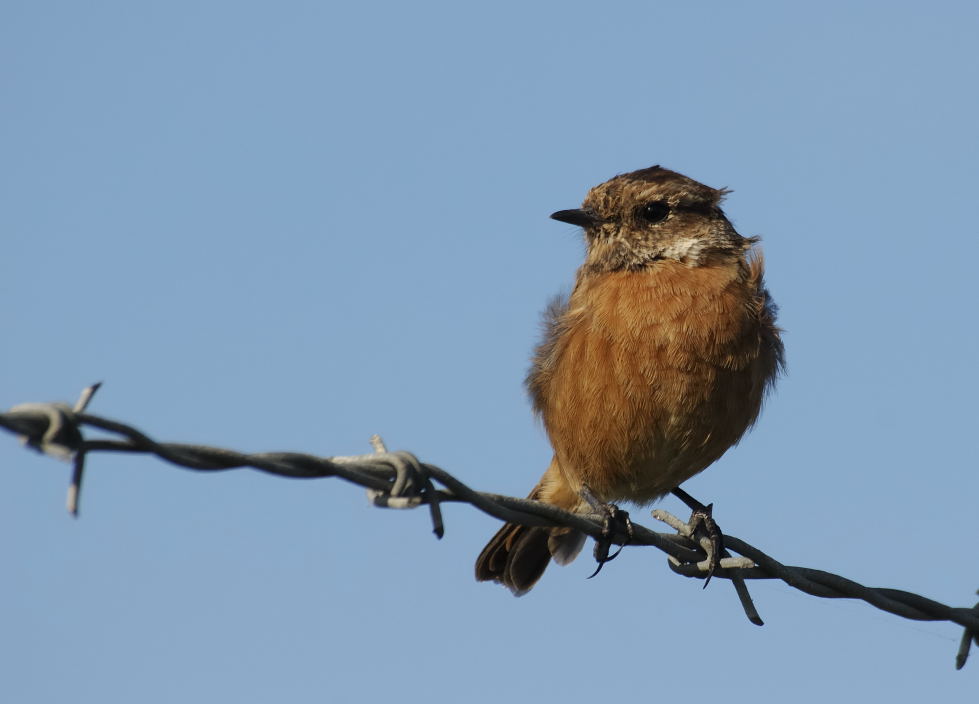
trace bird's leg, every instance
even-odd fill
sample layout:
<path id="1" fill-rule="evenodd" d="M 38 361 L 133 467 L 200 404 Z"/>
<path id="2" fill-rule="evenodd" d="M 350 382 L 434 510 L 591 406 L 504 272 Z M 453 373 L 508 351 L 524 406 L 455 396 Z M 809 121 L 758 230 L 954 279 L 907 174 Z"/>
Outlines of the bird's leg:
<path id="1" fill-rule="evenodd" d="M 671 493 L 678 498 L 693 511 L 687 525 L 690 538 L 699 533 L 708 538 L 710 548 L 708 552 L 708 567 L 704 585 L 706 587 L 719 564 L 724 552 L 723 541 L 723 534 L 712 516 L 713 503 L 705 505 L 677 486 Z"/>
<path id="2" fill-rule="evenodd" d="M 624 546 L 630 543 L 634 536 L 634 528 L 628 513 L 620 509 L 617 505 L 600 501 L 587 485 L 583 485 L 579 493 L 582 499 L 596 512 L 604 515 L 602 533 L 600 538 L 596 538 L 594 552 L 594 556 L 598 564 L 594 572 L 590 575 L 589 579 L 597 575 L 605 564 L 618 556 Z M 615 536 L 621 534 L 627 537 L 614 553 L 609 554 Z"/>

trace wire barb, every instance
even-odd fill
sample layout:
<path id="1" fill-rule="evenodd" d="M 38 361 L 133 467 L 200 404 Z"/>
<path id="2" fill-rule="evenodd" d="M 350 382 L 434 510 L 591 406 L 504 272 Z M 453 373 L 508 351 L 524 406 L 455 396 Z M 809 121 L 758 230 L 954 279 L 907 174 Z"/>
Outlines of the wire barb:
<path id="1" fill-rule="evenodd" d="M 668 555 L 670 568 L 679 574 L 702 578 L 711 560 L 699 535 L 685 536 L 689 526 L 663 510 L 653 514 L 681 533 L 658 533 L 634 522 L 628 539 L 617 531 L 610 538 L 604 515 L 571 513 L 549 504 L 474 490 L 443 469 L 420 461 L 409 452 L 389 451 L 379 436 L 371 437 L 373 453 L 361 456 L 324 458 L 302 453 L 283 452 L 250 454 L 211 446 L 158 442 L 130 425 L 84 412 L 99 384 L 87 388 L 74 407 L 61 403 L 21 404 L 0 415 L 0 426 L 19 436 L 26 445 L 61 459 L 74 459 L 72 482 L 69 492 L 69 510 L 77 513 L 85 458 L 92 452 L 118 452 L 153 455 L 182 468 L 203 472 L 250 468 L 278 476 L 305 479 L 336 477 L 367 489 L 374 504 L 394 508 L 411 508 L 427 503 L 432 519 L 434 533 L 441 538 L 445 531 L 440 506 L 445 501 L 466 503 L 500 520 L 528 526 L 570 527 L 598 540 L 604 539 L 620 545 L 655 547 Z M 732 581 L 748 620 L 763 625 L 745 585 L 747 579 L 777 579 L 808 594 L 824 598 L 857 598 L 879 609 L 911 620 L 952 622 L 966 629 L 956 659 L 957 670 L 964 666 L 973 641 L 979 645 L 979 604 L 971 608 L 955 608 L 910 592 L 886 588 L 871 588 L 827 571 L 784 565 L 755 547 L 731 535 L 724 534 L 722 558 L 713 576 Z M 110 437 L 84 438 L 82 428 L 102 430 Z"/>
<path id="2" fill-rule="evenodd" d="M 690 521 L 684 522 L 669 512 L 659 509 L 652 511 L 652 517 L 669 525 L 682 536 L 696 543 L 706 556 L 704 560 L 683 562 L 670 555 L 668 559 L 670 568 L 675 572 L 689 576 L 704 576 L 704 589 L 713 575 L 718 573 L 718 568 L 725 570 L 725 577 L 730 578 L 748 621 L 761 627 L 764 623 L 757 611 L 740 570 L 755 568 L 755 563 L 747 557 L 732 557 L 730 553 L 723 545 L 723 535 L 713 535 L 702 529 L 704 509 L 709 514 L 711 506 L 701 508 L 693 508 Z M 718 536 L 721 542 L 719 559 L 714 559 L 718 548 Z"/>
<path id="3" fill-rule="evenodd" d="M 961 670 L 964 666 L 968 658 L 973 641 L 979 647 L 979 630 L 974 628 L 966 627 L 962 636 L 959 649 L 956 658 L 956 669 Z M 979 601 L 972 609 L 979 616 Z M 979 589 L 976 593 L 979 594 Z"/>
<path id="4" fill-rule="evenodd" d="M 85 452 L 78 451 L 74 453 L 73 464 L 73 472 L 66 499 L 66 507 L 70 515 L 77 518 L 78 516 L 81 486 L 84 472 Z M 101 386 L 102 382 L 96 382 L 82 391 L 73 409 L 73 413 L 77 414 L 84 412 L 95 394 Z"/>
<path id="5" fill-rule="evenodd" d="M 376 434 L 370 437 L 370 441 L 375 450 L 373 457 L 381 461 L 389 462 L 395 473 L 394 480 L 390 488 L 386 490 L 367 488 L 367 496 L 375 506 L 400 509 L 413 508 L 425 503 L 429 505 L 434 534 L 440 539 L 444 536 L 444 526 L 439 501 L 439 496 L 425 468 L 412 453 L 404 452 L 388 452 L 381 437 Z"/>

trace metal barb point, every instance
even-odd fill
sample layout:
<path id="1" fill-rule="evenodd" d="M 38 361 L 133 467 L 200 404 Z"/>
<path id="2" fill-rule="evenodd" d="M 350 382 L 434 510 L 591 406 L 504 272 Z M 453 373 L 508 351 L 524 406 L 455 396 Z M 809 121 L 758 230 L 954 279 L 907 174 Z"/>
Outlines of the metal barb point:
<path id="1" fill-rule="evenodd" d="M 74 455 L 72 478 L 67 492 L 66 505 L 69 514 L 75 518 L 78 518 L 81 488 L 84 472 L 85 451 L 79 449 Z M 101 380 L 83 389 L 73 408 L 74 413 L 83 413 L 102 384 Z"/>

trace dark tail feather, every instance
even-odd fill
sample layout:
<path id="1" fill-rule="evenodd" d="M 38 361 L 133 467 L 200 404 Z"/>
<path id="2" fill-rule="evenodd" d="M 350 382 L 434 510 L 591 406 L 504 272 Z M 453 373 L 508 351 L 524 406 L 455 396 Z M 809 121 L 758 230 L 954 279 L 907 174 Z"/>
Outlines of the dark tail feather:
<path id="1" fill-rule="evenodd" d="M 515 596 L 521 596 L 530 590 L 543 574 L 551 558 L 548 542 L 550 535 L 550 529 L 538 527 L 528 527 L 507 523 L 490 540 L 477 559 L 475 569 L 477 581 L 494 581 L 502 584 L 511 590 Z"/>

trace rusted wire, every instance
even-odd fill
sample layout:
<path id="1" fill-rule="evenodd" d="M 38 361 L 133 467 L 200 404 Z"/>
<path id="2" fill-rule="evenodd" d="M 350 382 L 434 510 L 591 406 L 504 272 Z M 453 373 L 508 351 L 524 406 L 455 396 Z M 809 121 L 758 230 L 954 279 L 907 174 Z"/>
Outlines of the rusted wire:
<path id="1" fill-rule="evenodd" d="M 568 512 L 554 506 L 530 500 L 477 491 L 437 466 L 421 462 L 409 452 L 387 450 L 378 436 L 371 438 L 374 453 L 356 456 L 319 457 L 310 454 L 287 452 L 249 453 L 202 445 L 158 442 L 130 425 L 83 412 L 98 386 L 88 387 L 74 406 L 62 403 L 27 403 L 0 414 L 0 426 L 20 436 L 27 446 L 74 464 L 68 500 L 69 511 L 76 516 L 86 458 L 92 452 L 117 452 L 154 455 L 172 464 L 198 472 L 251 468 L 278 476 L 305 479 L 336 477 L 365 488 L 374 505 L 396 509 L 428 505 L 434 532 L 441 539 L 445 529 L 440 508 L 441 502 L 465 502 L 500 520 L 531 526 L 568 526 L 597 539 L 603 538 L 604 516 Z M 745 579 L 778 579 L 803 592 L 819 597 L 858 599 L 880 609 L 911 620 L 952 622 L 965 629 L 956 660 L 956 669 L 964 667 L 972 643 L 979 645 L 979 606 L 955 608 L 907 591 L 885 588 L 872 588 L 822 570 L 785 565 L 746 542 L 725 533 L 723 540 L 725 551 L 714 577 L 732 580 L 749 621 L 763 625 L 748 594 Z M 656 547 L 668 555 L 670 568 L 679 574 L 703 579 L 706 575 L 705 542 L 670 533 L 658 533 L 634 522 L 631 536 L 612 536 L 613 543 Z M 676 528 L 682 522 L 659 510 L 653 514 Z M 83 429 L 98 429 L 116 437 L 87 438 Z M 743 557 L 731 559 L 728 550 Z"/>

